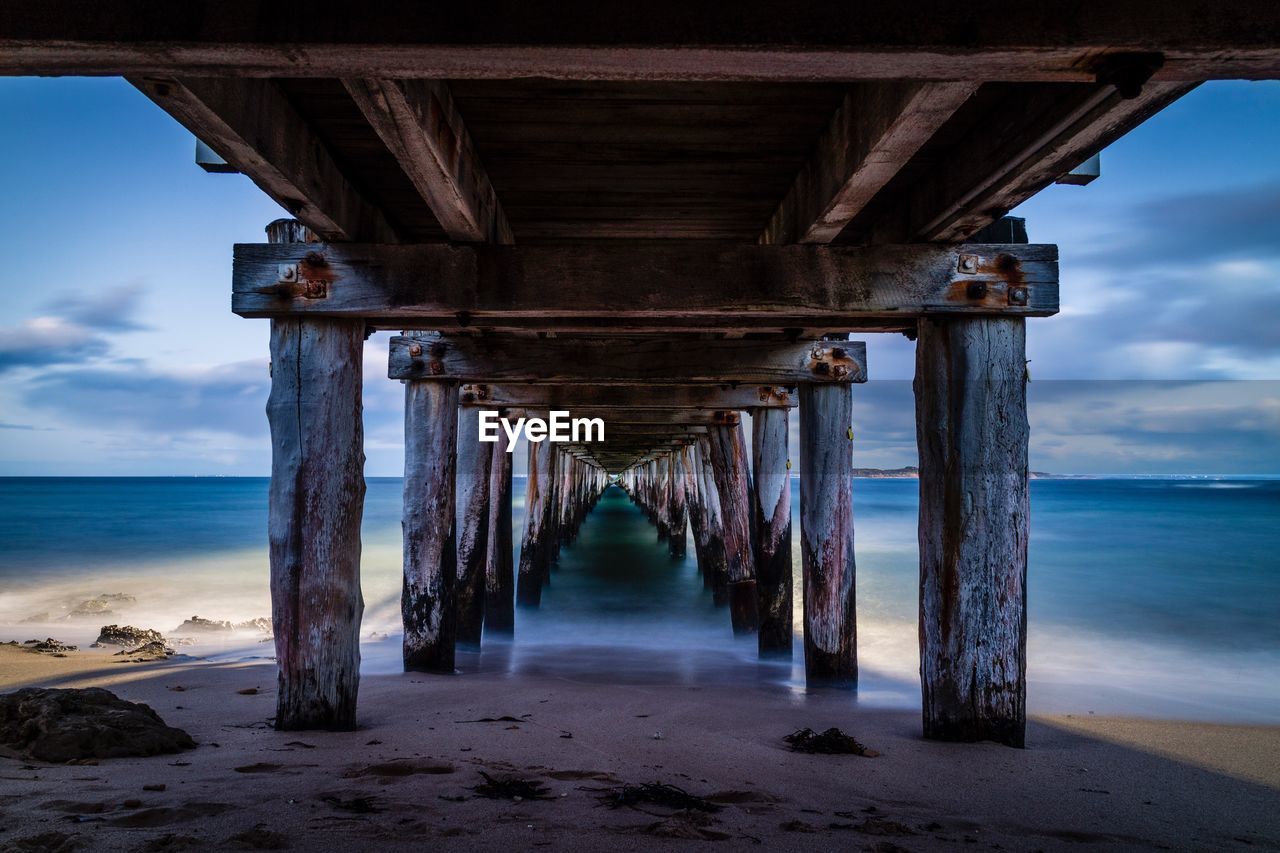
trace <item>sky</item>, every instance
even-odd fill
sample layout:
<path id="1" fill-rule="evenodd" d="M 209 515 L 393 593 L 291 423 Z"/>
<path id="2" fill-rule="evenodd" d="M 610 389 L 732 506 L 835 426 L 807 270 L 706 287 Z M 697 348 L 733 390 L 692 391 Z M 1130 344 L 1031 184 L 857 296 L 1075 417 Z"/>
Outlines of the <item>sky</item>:
<path id="1" fill-rule="evenodd" d="M 208 175 L 194 164 L 194 140 L 173 120 L 121 79 L 0 79 L 0 228 L 7 251 L 0 277 L 0 475 L 265 475 L 269 472 L 267 320 L 244 320 L 230 313 L 231 245 L 264 241 L 263 225 L 286 214 L 242 175 Z M 1052 186 L 1013 212 L 1026 218 L 1030 240 L 1060 246 L 1062 311 L 1055 317 L 1028 321 L 1032 468 L 1075 475 L 1280 474 L 1280 82 L 1221 82 L 1202 86 L 1104 151 L 1101 177 L 1088 187 Z M 900 336 L 867 335 L 870 382 L 855 389 L 855 464 L 872 468 L 914 464 L 913 345 Z M 402 471 L 402 388 L 386 378 L 387 334 L 378 334 L 365 345 L 366 474 L 397 477 Z"/>

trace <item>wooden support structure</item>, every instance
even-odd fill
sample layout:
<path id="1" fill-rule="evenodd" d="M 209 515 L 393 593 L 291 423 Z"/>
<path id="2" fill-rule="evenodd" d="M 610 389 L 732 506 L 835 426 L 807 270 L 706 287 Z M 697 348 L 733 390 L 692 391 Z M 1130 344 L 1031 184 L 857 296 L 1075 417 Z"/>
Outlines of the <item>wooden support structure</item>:
<path id="1" fill-rule="evenodd" d="M 512 514 L 513 454 L 508 452 L 509 440 L 505 432 L 499 429 L 498 439 L 491 447 L 488 530 L 485 569 L 484 634 L 488 636 L 511 636 L 514 632 L 514 601 L 515 589 Z"/>
<path id="2" fill-rule="evenodd" d="M 240 316 L 358 316 L 377 328 L 455 330 L 477 327 L 498 330 L 538 329 L 577 332 L 743 330 L 819 327 L 824 330 L 907 330 L 915 318 L 940 314 L 1007 314 L 1017 316 L 1050 316 L 1058 311 L 1058 267 L 1056 246 L 1031 244 L 832 246 L 761 246 L 671 240 L 653 245 L 603 240 L 600 244 L 512 246 L 425 244 L 395 245 L 334 243 L 312 246 L 240 244 L 235 247 L 232 306 Z M 727 300 L 721 284 L 724 269 L 735 270 L 734 297 Z M 527 380 L 496 373 L 474 381 L 519 382 Z M 788 384 L 785 378 L 765 376 L 759 384 Z"/>
<path id="3" fill-rule="evenodd" d="M 852 393 L 848 387 L 808 385 L 800 387 L 800 503 L 805 663 L 807 684 L 855 688 L 858 676 L 856 633 L 854 536 L 852 504 Z"/>
<path id="4" fill-rule="evenodd" d="M 479 441 L 479 409 L 468 407 L 460 410 L 457 436 L 456 507 L 457 550 L 455 600 L 457 610 L 456 642 L 477 648 L 481 642 L 484 613 L 490 516 L 489 488 L 493 446 Z"/>
<path id="5" fill-rule="evenodd" d="M 649 385 L 669 378 L 688 383 L 720 384 L 727 380 L 764 385 L 793 385 L 802 382 L 863 383 L 866 379 L 865 344 L 860 342 L 723 340 L 702 341 L 685 338 L 483 338 L 426 334 L 391 338 L 388 376 L 393 379 L 452 379 L 463 382 L 490 380 L 539 384 L 573 384 L 579 382 Z"/>
<path id="6" fill-rule="evenodd" d="M 554 469 L 553 446 L 548 442 L 528 442 L 528 461 L 526 483 L 524 527 L 519 565 L 517 592 L 518 603 L 523 606 L 535 607 L 540 604 L 542 587 L 548 574 L 551 561 L 552 507 Z"/>
<path id="7" fill-rule="evenodd" d="M 403 519 L 404 573 L 402 597 L 403 639 L 403 660 L 405 671 L 453 673 L 455 664 L 456 614 L 455 590 L 457 558 L 455 497 L 458 405 L 456 384 L 448 382 L 417 381 L 405 383 L 405 466 Z"/>
<path id="8" fill-rule="evenodd" d="M 1029 524 L 1028 439 L 1024 324 L 1016 320 L 986 319 L 920 324 L 915 385 L 920 466 L 920 625 L 924 734 L 931 739 L 970 741 L 987 739 L 1018 747 L 1024 746 L 1026 715 L 1026 583 Z"/>
<path id="9" fill-rule="evenodd" d="M 752 633 L 758 629 L 756 578 L 754 559 L 754 545 L 751 534 L 751 484 L 742 425 L 740 419 L 735 416 L 727 423 L 714 426 L 709 433 L 713 474 L 720 499 L 724 549 L 726 557 L 727 592 L 733 630 L 737 634 Z"/>
<path id="10" fill-rule="evenodd" d="M 452 240 L 507 244 L 514 242 L 509 224 L 446 84 L 437 80 L 397 80 L 381 78 L 349 79 L 342 81 L 345 88 L 399 164 Z"/>
<path id="11" fill-rule="evenodd" d="M 752 446 L 754 484 L 752 508 L 759 623 L 759 651 L 762 656 L 790 656 L 792 651 L 793 613 L 791 534 L 791 491 L 787 409 L 759 409 L 752 412 L 753 441 Z"/>
<path id="12" fill-rule="evenodd" d="M 761 653 L 786 652 L 792 639 L 787 415 L 799 388 L 804 647 L 808 682 L 853 686 L 857 681 L 852 498 L 851 386 L 867 379 L 865 346 L 829 335 L 872 330 L 918 335 L 916 390 L 920 473 L 920 626 L 925 733 L 930 738 L 1024 743 L 1028 503 L 1024 320 L 1059 311 L 1057 247 L 978 241 L 992 222 L 1206 79 L 1280 77 L 1280 4 L 1255 0 L 1223 13 L 1197 0 L 1164 0 L 1157 11 L 1130 0 L 1045 0 L 992 11 L 978 3 L 921 9 L 879 0 L 859 6 L 744 0 L 729 14 L 712 14 L 682 0 L 651 0 L 638 21 L 607 4 L 572 0 L 551 11 L 520 0 L 483 0 L 455 15 L 430 14 L 406 0 L 303 16 L 293 6 L 245 0 L 233 15 L 205 2 L 9 0 L 0 19 L 0 75 L 120 74 L 301 221 L 274 225 L 269 243 L 234 247 L 232 310 L 272 321 L 270 549 L 281 728 L 354 728 L 359 659 L 359 528 L 362 511 L 361 348 L 367 330 L 393 329 L 388 376 L 405 381 L 403 659 L 406 670 L 453 672 L 455 641 L 511 631 L 510 456 L 477 438 L 474 419 L 482 406 L 605 418 L 604 441 L 532 442 L 516 600 L 536 607 L 560 547 L 571 542 L 612 473 L 680 554 L 690 526 L 700 569 L 739 633 L 758 630 Z M 754 491 L 738 412 L 754 410 Z"/>
<path id="13" fill-rule="evenodd" d="M 259 187 L 323 240 L 365 240 L 381 243 L 395 242 L 399 236 L 384 214 L 365 199 L 340 170 L 322 141 L 304 118 L 292 106 L 278 84 L 270 80 L 236 80 L 205 78 L 147 78 L 130 81 L 239 171 L 251 176 Z"/>
<path id="14" fill-rule="evenodd" d="M 850 88 L 812 155 L 761 235 L 761 244 L 828 243 L 837 237 L 876 195 L 979 87 L 971 82 L 899 82 L 886 84 L 859 84 Z"/>
<path id="15" fill-rule="evenodd" d="M 683 453 L 687 448 L 682 446 L 670 453 L 669 471 L 668 540 L 669 552 L 674 557 L 684 557 L 687 550 L 687 540 L 688 518 L 686 484 Z"/>
<path id="16" fill-rule="evenodd" d="M 724 527 L 721 498 L 715 475 L 710 437 L 699 437 L 695 445 L 697 461 L 697 487 L 703 524 L 703 541 L 700 558 L 705 557 L 705 562 L 700 562 L 705 585 L 712 589 L 714 602 L 725 605 L 728 601 L 728 559 L 724 536 Z"/>
<path id="17" fill-rule="evenodd" d="M 364 77 L 667 81 L 968 80 L 1079 83 L 1094 80 L 1100 61 L 1115 52 L 1161 50 L 1166 57 L 1159 79 L 1255 79 L 1280 77 L 1280 12 L 1269 2 L 1248 2 L 1231 14 L 1207 14 L 1204 5 L 1187 0 L 1167 0 L 1155 14 L 1147 4 L 1082 0 L 1003 6 L 998 17 L 986 6 L 919 6 L 872 0 L 852 16 L 841 5 L 805 4 L 780 13 L 768 0 L 743 0 L 732 15 L 713 14 L 677 0 L 653 0 L 641 21 L 609 4 L 573 2 L 549 11 L 515 0 L 490 0 L 457 15 L 424 14 L 413 0 L 393 0 L 319 16 L 301 16 L 294 7 L 249 3 L 236 15 L 215 15 L 212 4 L 178 7 L 135 0 L 119 0 L 105 8 L 67 0 L 12 0 L 0 25 L 0 73 L 97 75 L 108 74 L 203 74 L 233 77 Z"/>
<path id="18" fill-rule="evenodd" d="M 267 411 L 271 435 L 272 460 L 268 527 L 272 613 L 278 676 L 276 729 L 355 729 L 359 673 L 359 633 L 363 607 L 360 583 L 361 526 L 365 489 L 363 473 L 362 374 L 364 328 L 356 321 L 274 320 L 270 337 L 272 376 Z M 282 221 L 268 228 L 274 239 L 304 239 L 303 229 Z"/>

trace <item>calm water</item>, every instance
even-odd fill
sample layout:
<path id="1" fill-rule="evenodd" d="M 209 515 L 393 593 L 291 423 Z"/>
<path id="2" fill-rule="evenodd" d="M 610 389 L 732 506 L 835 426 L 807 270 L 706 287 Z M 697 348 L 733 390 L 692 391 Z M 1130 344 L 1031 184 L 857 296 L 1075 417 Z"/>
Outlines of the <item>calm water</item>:
<path id="1" fill-rule="evenodd" d="M 1280 722 L 1280 481 L 1085 480 L 1032 482 L 1033 516 L 1030 576 L 1030 699 L 1033 710 L 1110 712 Z M 47 634 L 87 644 L 105 620 L 170 631 L 190 615 L 238 621 L 269 614 L 265 544 L 266 479 L 72 479 L 0 478 L 0 640 Z M 484 655 L 462 655 L 460 668 L 550 672 L 578 679 L 682 681 L 691 684 L 748 681 L 800 691 L 799 653 L 794 666 L 755 663 L 754 641 L 731 638 L 726 611 L 716 609 L 701 584 L 693 558 L 672 560 L 641 513 L 616 489 L 610 489 L 584 526 L 578 543 L 564 550 L 538 612 L 520 612 L 515 644 L 487 643 Z M 857 528 L 859 643 L 863 677 L 856 701 L 875 704 L 917 704 L 915 481 L 860 480 L 853 486 Z M 398 669 L 400 480 L 370 480 L 364 523 L 365 669 L 372 672 Z M 111 617 L 68 620 L 65 615 L 83 600 L 102 593 L 127 593 L 137 602 L 113 606 Z M 243 637 L 194 651 L 224 657 L 269 656 L 271 647 Z M 514 524 L 520 541 L 523 483 L 517 478 Z"/>

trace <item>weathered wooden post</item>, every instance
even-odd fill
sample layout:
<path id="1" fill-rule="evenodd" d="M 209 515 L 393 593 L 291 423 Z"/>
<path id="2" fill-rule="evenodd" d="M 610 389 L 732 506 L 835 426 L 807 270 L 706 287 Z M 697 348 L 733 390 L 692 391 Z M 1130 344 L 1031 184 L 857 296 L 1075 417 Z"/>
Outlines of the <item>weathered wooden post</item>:
<path id="1" fill-rule="evenodd" d="M 683 448 L 678 448 L 670 454 L 670 493 L 668 535 L 669 552 L 673 557 L 684 557 L 687 549 L 687 532 L 688 521 L 687 500 Z"/>
<path id="2" fill-rule="evenodd" d="M 526 482 L 525 515 L 517 588 L 517 600 L 521 606 L 537 607 L 540 602 L 542 586 L 549 569 L 551 557 L 550 545 L 552 504 L 552 478 L 554 473 L 553 446 L 550 442 L 528 442 L 528 470 Z"/>
<path id="3" fill-rule="evenodd" d="M 1023 318 L 981 318 L 919 321 L 915 386 L 920 467 L 920 626 L 924 737 L 960 741 L 992 740 L 1021 748 L 1025 742 L 1026 640 L 1026 584 L 1029 508 L 1025 338 Z"/>
<path id="4" fill-rule="evenodd" d="M 722 504 L 714 473 L 710 436 L 700 436 L 697 442 L 698 490 L 702 503 L 704 540 L 703 551 L 707 562 L 702 568 L 705 584 L 712 589 L 713 601 L 719 606 L 728 602 L 728 562 L 724 539 Z"/>
<path id="5" fill-rule="evenodd" d="M 512 509 L 513 454 L 508 452 L 509 440 L 505 430 L 499 429 L 497 442 L 493 444 L 490 477 L 489 529 L 487 543 L 485 577 L 484 632 L 490 635 L 511 636 L 514 631 L 514 570 Z"/>
<path id="6" fill-rule="evenodd" d="M 704 552 L 706 539 L 705 526 L 705 511 L 702 505 L 703 498 L 698 485 L 700 464 L 697 458 L 697 444 L 691 444 L 681 448 L 681 468 L 684 474 L 684 486 L 689 527 L 694 544 L 696 561 L 704 580 L 704 587 L 709 588 L 710 584 L 706 574 L 706 556 Z"/>
<path id="7" fill-rule="evenodd" d="M 671 532 L 670 527 L 671 478 L 669 454 L 661 454 L 655 462 L 656 478 L 655 482 L 656 486 L 654 512 L 654 520 L 659 541 L 666 541 Z"/>
<path id="8" fill-rule="evenodd" d="M 753 517 L 759 617 L 759 651 L 762 656 L 790 656 L 792 649 L 793 612 L 791 534 L 790 467 L 788 443 L 788 410 L 784 408 L 758 408 L 753 411 Z"/>
<path id="9" fill-rule="evenodd" d="M 738 412 L 723 412 L 718 422 L 709 427 L 712 467 L 720 500 L 728 580 L 728 594 L 732 625 L 735 634 L 751 633 L 758 629 L 756 578 L 750 519 L 751 510 L 750 483 L 743 430 Z"/>
<path id="10" fill-rule="evenodd" d="M 365 494 L 362 413 L 362 358 L 365 329 L 362 321 L 318 319 L 276 319 L 270 324 L 271 388 L 267 405 L 272 451 L 268 530 L 273 626 L 278 672 L 276 729 L 355 729 L 359 679 L 359 631 L 363 608 L 360 584 L 360 528 Z M 290 219 L 269 224 L 267 231 L 271 243 L 307 242 L 307 229 Z"/>
<path id="11" fill-rule="evenodd" d="M 456 508 L 457 554 L 455 598 L 457 609 L 456 641 L 471 646 L 479 646 L 481 641 L 484 609 L 487 545 L 489 525 L 489 485 L 493 446 L 479 441 L 479 407 L 468 406 L 461 409 L 457 437 Z"/>
<path id="12" fill-rule="evenodd" d="M 847 383 L 805 384 L 800 386 L 800 480 L 804 631 L 806 678 L 808 684 L 854 688 L 857 683 L 854 536 L 851 489 L 852 479 L 852 388 Z"/>
<path id="13" fill-rule="evenodd" d="M 402 594 L 403 658 L 405 671 L 453 673 L 455 663 L 456 606 L 454 592 L 456 571 L 455 466 L 459 392 L 455 383 L 429 380 L 413 380 L 405 382 L 405 467 L 403 515 L 404 577 Z"/>

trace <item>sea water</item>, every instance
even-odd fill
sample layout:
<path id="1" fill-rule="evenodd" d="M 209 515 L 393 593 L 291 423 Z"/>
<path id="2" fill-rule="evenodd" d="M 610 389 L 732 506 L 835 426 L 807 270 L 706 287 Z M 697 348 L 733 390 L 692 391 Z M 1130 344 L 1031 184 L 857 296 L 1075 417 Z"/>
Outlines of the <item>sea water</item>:
<path id="1" fill-rule="evenodd" d="M 1033 481 L 1029 582 L 1029 704 L 1032 711 L 1116 713 L 1280 723 L 1280 480 L 1089 479 Z M 126 623 L 172 634 L 188 616 L 239 622 L 269 615 L 266 525 L 267 480 L 247 478 L 4 478 L 0 480 L 0 640 L 51 636 L 85 646 L 104 623 Z M 483 652 L 459 654 L 459 671 L 537 672 L 578 680 L 751 685 L 803 694 L 799 520 L 793 522 L 797 643 L 793 663 L 757 662 L 754 638 L 733 638 L 727 611 L 714 605 L 698 574 L 691 543 L 685 558 L 672 558 L 642 513 L 618 488 L 608 489 L 550 575 L 539 610 L 518 610 L 515 641 L 486 640 Z M 916 481 L 860 478 L 853 486 L 856 534 L 860 685 L 850 701 L 876 705 L 918 707 Z M 363 528 L 363 671 L 370 673 L 399 671 L 400 530 L 401 480 L 369 480 Z M 182 652 L 221 660 L 270 659 L 273 646 L 251 631 L 205 636 Z M 108 603 L 109 614 L 68 618 L 86 599 L 119 592 L 135 599 Z M 523 479 L 515 478 L 513 524 L 517 549 L 523 522 Z M 792 481 L 792 512 L 798 511 L 798 482 Z"/>

